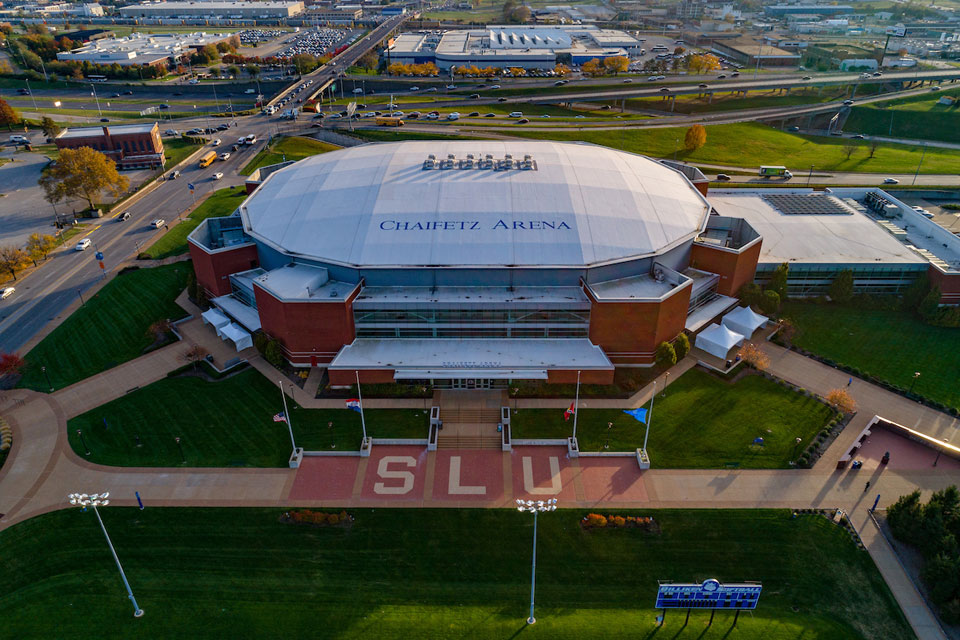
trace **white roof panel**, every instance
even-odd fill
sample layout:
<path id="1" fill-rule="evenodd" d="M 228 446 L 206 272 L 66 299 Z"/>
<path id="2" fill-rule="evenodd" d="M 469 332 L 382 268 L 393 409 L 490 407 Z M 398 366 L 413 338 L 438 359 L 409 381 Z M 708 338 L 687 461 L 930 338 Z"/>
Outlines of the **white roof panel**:
<path id="1" fill-rule="evenodd" d="M 656 253 L 696 235 L 704 225 L 709 210 L 707 202 L 681 174 L 645 157 L 587 144 L 536 141 L 413 141 L 364 145 L 308 158 L 271 174 L 241 208 L 246 230 L 252 235 L 288 253 L 335 263 L 362 266 L 487 266 L 504 265 L 571 266 L 596 264 Z M 470 152 L 476 158 L 532 155 L 536 170 L 422 169 L 429 153 L 442 160 L 452 153 L 460 161 Z"/>

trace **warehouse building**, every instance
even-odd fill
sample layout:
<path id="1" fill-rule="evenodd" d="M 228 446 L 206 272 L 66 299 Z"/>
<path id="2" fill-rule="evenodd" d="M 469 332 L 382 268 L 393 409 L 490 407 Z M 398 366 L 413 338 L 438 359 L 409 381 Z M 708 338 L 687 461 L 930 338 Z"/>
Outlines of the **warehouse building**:
<path id="1" fill-rule="evenodd" d="M 269 0 L 247 1 L 174 1 L 146 2 L 120 8 L 120 13 L 123 17 L 138 18 L 219 18 L 250 19 L 272 19 L 293 17 L 304 12 L 304 3 L 300 1 L 293 2 Z"/>
<path id="2" fill-rule="evenodd" d="M 590 60 L 639 54 L 643 43 L 624 31 L 604 29 L 591 25 L 559 26 L 493 25 L 481 30 L 423 31 L 400 34 L 393 42 L 390 49 L 390 61 L 412 64 L 432 62 L 444 70 L 457 66 L 474 65 L 480 67 L 540 69 L 552 69 L 558 62 L 580 64 Z"/>
<path id="3" fill-rule="evenodd" d="M 92 40 L 88 44 L 66 52 L 57 53 L 57 59 L 61 61 L 86 62 L 103 65 L 117 64 L 121 66 L 140 65 L 159 65 L 176 63 L 184 55 L 190 54 L 209 44 L 216 44 L 231 37 L 232 33 L 207 33 L 201 32 L 185 34 L 176 33 L 146 34 L 137 32 L 122 38 L 112 38 Z"/>

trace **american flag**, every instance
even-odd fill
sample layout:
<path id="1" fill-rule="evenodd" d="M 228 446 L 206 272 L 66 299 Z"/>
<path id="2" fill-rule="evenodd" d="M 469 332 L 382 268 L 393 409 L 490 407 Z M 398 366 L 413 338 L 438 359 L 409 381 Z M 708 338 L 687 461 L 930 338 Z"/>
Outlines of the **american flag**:
<path id="1" fill-rule="evenodd" d="M 286 422 L 286 417 L 284 412 L 279 412 L 273 416 L 273 421 L 276 422 Z"/>

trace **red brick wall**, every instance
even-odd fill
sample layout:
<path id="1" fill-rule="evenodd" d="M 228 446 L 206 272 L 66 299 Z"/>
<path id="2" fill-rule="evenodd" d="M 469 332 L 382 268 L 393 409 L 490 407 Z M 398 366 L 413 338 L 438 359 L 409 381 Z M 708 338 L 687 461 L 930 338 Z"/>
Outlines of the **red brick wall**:
<path id="1" fill-rule="evenodd" d="M 692 246 L 690 267 L 721 275 L 717 290 L 722 295 L 735 296 L 743 284 L 753 282 L 762 244 L 761 240 L 740 253 L 695 243 Z"/>
<path id="2" fill-rule="evenodd" d="M 189 249 L 198 283 L 212 296 L 219 296 L 229 294 L 232 289 L 228 278 L 230 274 L 250 269 L 259 265 L 256 245 L 248 245 L 212 253 L 208 253 L 192 243 L 188 243 Z"/>
<path id="3" fill-rule="evenodd" d="M 940 303 L 946 305 L 956 305 L 960 304 L 960 274 L 956 273 L 944 273 L 931 265 L 928 270 L 928 276 L 931 284 L 936 286 L 940 289 L 941 293 Z"/>
<path id="4" fill-rule="evenodd" d="M 708 196 L 709 181 L 702 181 L 698 182 L 693 182 L 693 186 L 704 196 Z"/>
<path id="5" fill-rule="evenodd" d="M 601 347 L 615 365 L 648 364 L 653 363 L 653 353 L 660 342 L 672 340 L 683 331 L 692 288 L 688 286 L 678 291 L 662 302 L 599 302 L 592 299 L 589 339 L 595 344 Z"/>
<path id="6" fill-rule="evenodd" d="M 355 336 L 352 307 L 353 295 L 346 301 L 314 302 L 282 302 L 255 284 L 254 290 L 263 332 L 279 341 L 290 363 L 306 365 L 317 364 L 328 364 L 342 347 L 353 342 Z"/>
<path id="7" fill-rule="evenodd" d="M 613 383 L 614 375 L 614 369 L 606 371 L 593 370 L 581 371 L 580 378 L 581 384 L 592 384 L 607 385 Z M 576 384 L 577 380 L 577 370 L 548 370 L 548 376 L 547 383 L 554 384 Z"/>
<path id="8" fill-rule="evenodd" d="M 360 370 L 359 376 L 361 384 L 374 384 L 391 383 L 395 382 L 393 369 L 385 370 Z M 334 386 L 346 386 L 356 384 L 356 371 L 351 369 L 349 370 L 328 370 L 330 384 Z"/>

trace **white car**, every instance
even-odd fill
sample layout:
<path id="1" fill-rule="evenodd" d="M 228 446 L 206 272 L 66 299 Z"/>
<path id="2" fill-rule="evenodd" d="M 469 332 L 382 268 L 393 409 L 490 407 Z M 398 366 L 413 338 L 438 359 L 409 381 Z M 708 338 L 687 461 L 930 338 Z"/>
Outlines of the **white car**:
<path id="1" fill-rule="evenodd" d="M 219 155 L 219 160 L 224 161 L 228 160 L 231 156 L 232 155 L 228 152 L 224 152 Z"/>
<path id="2" fill-rule="evenodd" d="M 16 291 L 15 287 L 9 286 L 3 288 L 0 292 L 0 299 L 5 299 L 10 296 Z"/>
<path id="3" fill-rule="evenodd" d="M 236 145 L 237 144 L 240 145 L 242 145 L 246 143 L 246 136 L 244 136 L 239 138 L 238 137 Z"/>
<path id="4" fill-rule="evenodd" d="M 496 84 L 489 86 L 489 89 L 493 90 L 496 89 L 500 89 L 502 85 Z"/>
<path id="5" fill-rule="evenodd" d="M 419 87 L 417 86 L 413 86 L 408 90 L 412 92 L 419 91 Z"/>
<path id="6" fill-rule="evenodd" d="M 220 146 L 222 143 L 221 139 L 217 138 L 212 141 L 212 146 Z"/>
<path id="7" fill-rule="evenodd" d="M 151 224 L 154 228 L 158 229 L 164 226 L 166 220 L 162 219 L 155 219 Z"/>
<path id="8" fill-rule="evenodd" d="M 216 172 L 212 177 L 213 180 L 219 180 L 223 178 L 224 174 L 221 172 Z"/>
<path id="9" fill-rule="evenodd" d="M 450 121 L 457 120 L 460 118 L 460 114 L 457 112 L 452 112 L 447 115 L 446 119 Z"/>
<path id="10" fill-rule="evenodd" d="M 92 243 L 90 239 L 85 238 L 80 240 L 75 247 L 75 251 L 83 251 L 90 246 Z"/>
<path id="11" fill-rule="evenodd" d="M 457 88 L 458 87 L 454 84 L 448 84 L 446 87 L 447 90 L 452 90 Z"/>
<path id="12" fill-rule="evenodd" d="M 522 118 L 524 114 L 520 111 L 514 111 L 509 114 L 510 119 L 511 118 Z"/>
<path id="13" fill-rule="evenodd" d="M 899 184 L 899 180 L 894 178 L 886 178 L 883 180 L 883 184 L 893 184 L 891 185 Z"/>
<path id="14" fill-rule="evenodd" d="M 361 88 L 356 88 L 354 89 L 353 89 L 352 93 L 358 95 L 363 93 L 363 89 Z"/>
<path id="15" fill-rule="evenodd" d="M 257 91 L 255 89 L 251 88 L 244 90 L 245 95 L 246 94 L 253 94 Z"/>

